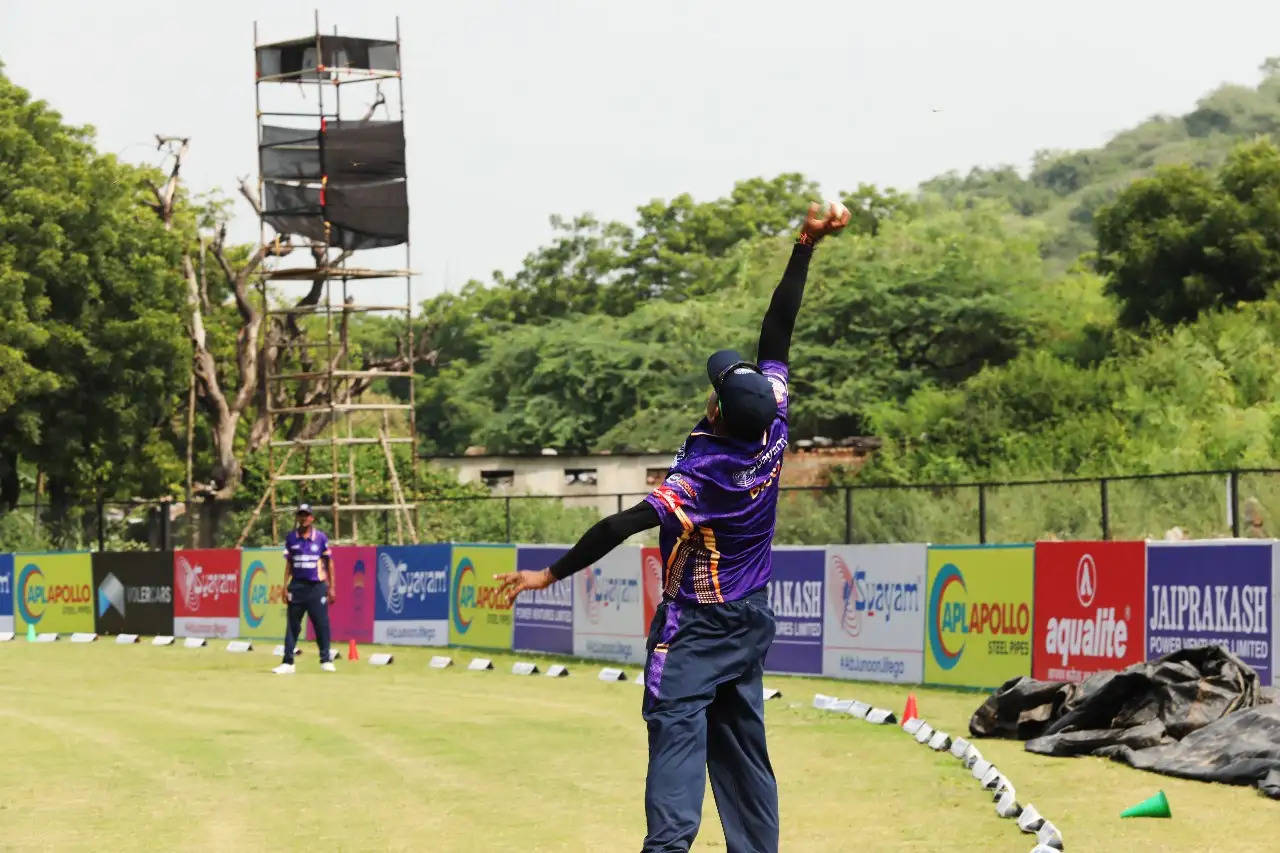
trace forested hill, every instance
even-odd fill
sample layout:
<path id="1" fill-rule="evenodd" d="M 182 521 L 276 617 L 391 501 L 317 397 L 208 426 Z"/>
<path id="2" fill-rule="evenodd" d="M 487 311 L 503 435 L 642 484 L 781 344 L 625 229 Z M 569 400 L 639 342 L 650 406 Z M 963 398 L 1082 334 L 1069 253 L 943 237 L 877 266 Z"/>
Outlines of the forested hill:
<path id="1" fill-rule="evenodd" d="M 1012 165 L 940 176 L 907 193 L 860 184 L 853 163 L 842 199 L 856 212 L 852 227 L 819 247 L 796 334 L 793 427 L 796 436 L 880 434 L 887 446 L 864 476 L 880 479 L 1161 470 L 1272 461 L 1280 432 L 1273 405 L 1280 323 L 1270 297 L 1280 271 L 1280 156 L 1266 137 L 1280 130 L 1280 68 L 1269 60 L 1259 87 L 1223 86 L 1182 117 L 1152 117 L 1093 150 L 1039 152 L 1025 175 Z M 760 316 L 783 265 L 799 214 L 819 190 L 800 174 L 742 181 L 724 198 L 702 202 L 683 196 L 640 206 L 635 224 L 598 221 L 589 215 L 555 220 L 556 238 L 528 256 L 519 270 L 432 300 L 424 307 L 438 361 L 424 370 L 418 421 L 428 452 L 459 453 L 472 444 L 502 451 L 671 449 L 698 415 L 706 392 L 702 361 L 715 347 L 736 346 L 753 352 Z"/>

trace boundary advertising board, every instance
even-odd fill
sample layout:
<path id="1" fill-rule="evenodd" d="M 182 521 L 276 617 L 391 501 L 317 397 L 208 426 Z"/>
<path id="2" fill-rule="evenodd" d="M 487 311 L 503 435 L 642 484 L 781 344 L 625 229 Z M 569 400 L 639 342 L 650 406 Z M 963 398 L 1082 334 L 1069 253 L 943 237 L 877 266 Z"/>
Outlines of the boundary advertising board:
<path id="1" fill-rule="evenodd" d="M 776 624 L 775 636 L 764 663 L 765 671 L 783 673 L 820 674 L 823 667 L 823 577 L 825 550 L 818 548 L 776 547 L 771 552 L 772 574 L 769 583 L 769 601 Z"/>
<path id="2" fill-rule="evenodd" d="M 374 642 L 404 645 L 435 646 L 448 645 L 449 639 L 450 564 L 455 551 L 450 545 L 379 546 L 376 550 L 376 596 L 373 611 L 372 635 Z M 354 573 L 347 573 L 354 580 Z"/>
<path id="3" fill-rule="evenodd" d="M 172 631 L 174 636 L 225 639 L 238 637 L 240 629 L 240 601 L 241 553 L 235 549 L 196 549 L 175 551 L 173 557 L 174 612 Z"/>
<path id="4" fill-rule="evenodd" d="M 524 650 L 569 655 L 573 653 L 573 578 L 565 578 L 544 589 L 523 592 L 516 601 L 514 607 L 513 650 Z M 516 570 L 536 571 L 548 567 L 569 549 L 563 546 L 517 546 Z"/>
<path id="5" fill-rule="evenodd" d="M 282 548 L 258 548 L 241 550 L 240 619 L 239 636 L 245 638 L 283 640 L 286 628 L 286 608 L 283 596 L 285 560 Z"/>
<path id="6" fill-rule="evenodd" d="M 14 632 L 14 597 L 13 574 L 14 560 L 12 554 L 0 553 L 0 631 Z"/>
<path id="7" fill-rule="evenodd" d="M 823 674 L 828 677 L 919 684 L 923 678 L 926 546 L 922 544 L 886 544 L 882 545 L 830 546 L 826 549 L 825 608 L 823 658 Z"/>
<path id="8" fill-rule="evenodd" d="M 644 623 L 644 607 L 642 577 L 642 549 L 638 546 L 621 546 L 574 576 L 573 654 L 582 657 L 630 663 L 644 663 L 646 656 L 647 627 Z"/>
<path id="9" fill-rule="evenodd" d="M 512 572 L 515 568 L 516 550 L 514 545 L 487 545 L 470 544 L 453 546 L 451 584 L 449 594 L 449 642 L 456 645 L 505 650 L 511 649 L 513 637 L 513 607 L 499 594 L 500 584 L 494 578 L 495 574 Z"/>
<path id="10" fill-rule="evenodd" d="M 128 633 L 154 635 L 169 633 L 174 623 L 174 588 L 173 557 L 172 552 L 100 552 L 92 555 L 92 580 L 96 598 L 95 617 L 95 631 L 100 634 Z"/>
<path id="11" fill-rule="evenodd" d="M 929 591 L 926 618 L 925 682 L 992 689 L 1013 678 L 1031 673 L 1032 612 L 1034 548 L 1030 545 L 988 546 L 932 546 L 928 548 L 926 583 Z"/>
<path id="12" fill-rule="evenodd" d="M 359 643 L 369 643 L 374 641 L 374 615 L 377 595 L 376 584 L 377 548 L 373 546 L 343 546 L 331 546 L 331 551 L 335 576 L 334 591 L 335 600 L 330 602 L 329 609 L 332 641 L 335 647 L 352 639 Z M 304 620 L 308 639 L 314 639 L 314 630 L 309 620 Z"/>
<path id="13" fill-rule="evenodd" d="M 1268 542 L 1196 542 L 1148 544 L 1146 657 L 1153 659 L 1181 649 L 1221 644 L 1257 671 L 1261 685 L 1273 684 L 1271 637 L 1274 545 Z"/>
<path id="14" fill-rule="evenodd" d="M 19 553 L 14 555 L 14 619 L 16 632 L 25 633 L 28 624 L 35 625 L 37 632 L 69 633 L 94 631 L 91 555 L 86 552 L 65 552 L 61 553 Z"/>
<path id="15" fill-rule="evenodd" d="M 1035 582 L 1034 601 L 1035 639 L 1032 674 L 1036 679 L 1079 682 L 1101 670 L 1118 670 L 1143 660 L 1146 589 L 1146 543 L 1141 541 L 1109 542 L 1038 542 L 1035 547 Z"/>

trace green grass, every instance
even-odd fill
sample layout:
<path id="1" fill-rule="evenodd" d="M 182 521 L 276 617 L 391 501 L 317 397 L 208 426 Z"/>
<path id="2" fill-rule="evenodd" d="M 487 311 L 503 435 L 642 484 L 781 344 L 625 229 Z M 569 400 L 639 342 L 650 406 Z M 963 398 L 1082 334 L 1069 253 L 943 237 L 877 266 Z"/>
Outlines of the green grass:
<path id="1" fill-rule="evenodd" d="M 518 678 L 507 674 L 513 656 L 498 655 L 494 673 L 426 669 L 431 650 L 396 649 L 396 664 L 386 669 L 342 662 L 336 676 L 319 673 L 312 647 L 291 679 L 267 674 L 275 659 L 260 649 L 243 656 L 207 649 L 25 644 L 0 644 L 0 749 L 8 771 L 0 791 L 0 849 L 165 850 L 637 850 L 644 832 L 645 728 L 639 717 L 640 687 L 595 681 L 596 664 L 573 665 L 570 679 Z M 770 747 L 780 782 L 784 851 L 970 850 L 1028 851 L 1034 840 L 995 815 L 990 798 L 950 755 L 931 752 L 894 727 L 877 727 L 810 708 L 815 691 L 857 698 L 901 710 L 906 688 L 770 676 L 784 696 L 768 704 Z M 1270 848 L 1280 833 L 1280 807 L 1249 790 L 1148 775 L 1101 759 L 1051 759 L 1027 754 L 1017 742 L 987 741 L 979 748 L 1014 780 L 1021 800 L 1032 802 L 1063 830 L 1069 850 L 1257 850 Z M 922 715 L 942 729 L 961 734 L 981 694 L 917 689 Z M 1119 810 L 1162 788 L 1170 795 L 1173 820 L 1119 820 Z M 724 849 L 709 791 L 697 851 Z"/>

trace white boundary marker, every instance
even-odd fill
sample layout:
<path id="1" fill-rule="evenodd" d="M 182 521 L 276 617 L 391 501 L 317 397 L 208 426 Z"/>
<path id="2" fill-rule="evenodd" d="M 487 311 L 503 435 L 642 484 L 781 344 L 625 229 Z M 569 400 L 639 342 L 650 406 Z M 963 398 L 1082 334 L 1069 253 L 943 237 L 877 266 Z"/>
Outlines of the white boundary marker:
<path id="1" fill-rule="evenodd" d="M 389 653 L 376 653 L 369 656 L 368 663 L 374 666 L 385 666 L 394 663 L 394 655 Z"/>
<path id="2" fill-rule="evenodd" d="M 232 640 L 227 643 L 225 650 L 231 653 L 245 653 L 253 650 L 252 642 L 248 640 Z"/>
<path id="3" fill-rule="evenodd" d="M 522 676 L 531 676 L 539 673 L 539 669 L 535 663 L 529 662 L 515 662 L 512 667 L 511 674 Z"/>
<path id="4" fill-rule="evenodd" d="M 442 669 L 447 668 L 453 665 L 453 659 L 449 656 L 444 656 L 436 655 L 431 658 L 429 662 L 429 668 L 438 669 Z"/>
<path id="5" fill-rule="evenodd" d="M 466 668 L 470 671 L 486 671 L 495 669 L 491 659 L 483 658 L 473 658 Z"/>
<path id="6" fill-rule="evenodd" d="M 613 682 L 627 681 L 624 670 L 617 668 L 607 667 L 600 670 L 597 680 Z"/>
<path id="7" fill-rule="evenodd" d="M 115 644 L 135 644 L 139 642 L 139 635 L 137 634 L 122 633 L 117 635 L 115 639 Z"/>
<path id="8" fill-rule="evenodd" d="M 202 637 L 186 637 L 182 645 L 186 648 L 201 648 L 207 646 L 207 639 Z"/>
<path id="9" fill-rule="evenodd" d="M 175 640 L 174 636 L 164 635 L 159 635 L 153 638 L 152 643 L 153 646 L 169 646 L 174 644 Z"/>
<path id="10" fill-rule="evenodd" d="M 554 664 L 548 668 L 545 674 L 548 677 L 566 677 L 570 674 L 567 666 L 560 664 Z"/>

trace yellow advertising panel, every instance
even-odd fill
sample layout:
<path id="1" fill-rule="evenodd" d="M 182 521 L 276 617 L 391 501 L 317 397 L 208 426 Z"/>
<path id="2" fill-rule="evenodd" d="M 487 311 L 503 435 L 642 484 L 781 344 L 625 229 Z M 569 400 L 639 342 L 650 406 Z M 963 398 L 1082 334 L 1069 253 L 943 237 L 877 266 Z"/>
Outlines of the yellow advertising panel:
<path id="1" fill-rule="evenodd" d="M 454 545 L 452 557 L 453 565 L 451 576 L 449 640 L 451 644 L 508 650 L 512 647 L 514 627 L 512 605 L 498 594 L 500 583 L 494 580 L 494 574 L 514 571 L 516 563 L 516 548 L 508 545 Z"/>
<path id="2" fill-rule="evenodd" d="M 91 557 L 89 553 L 34 553 L 14 555 L 14 603 L 15 631 L 24 634 L 29 623 L 39 632 L 73 633 L 94 631 L 94 624 Z"/>
<path id="3" fill-rule="evenodd" d="M 1016 676 L 1030 675 L 1034 557 L 1034 546 L 971 546 L 929 547 L 927 565 L 928 609 L 926 615 L 925 682 L 972 687 L 995 687 Z"/>
<path id="4" fill-rule="evenodd" d="M 283 640 L 286 628 L 286 605 L 284 599 L 284 584 L 285 560 L 282 548 L 242 549 L 241 557 L 240 614 L 240 638 Z"/>

